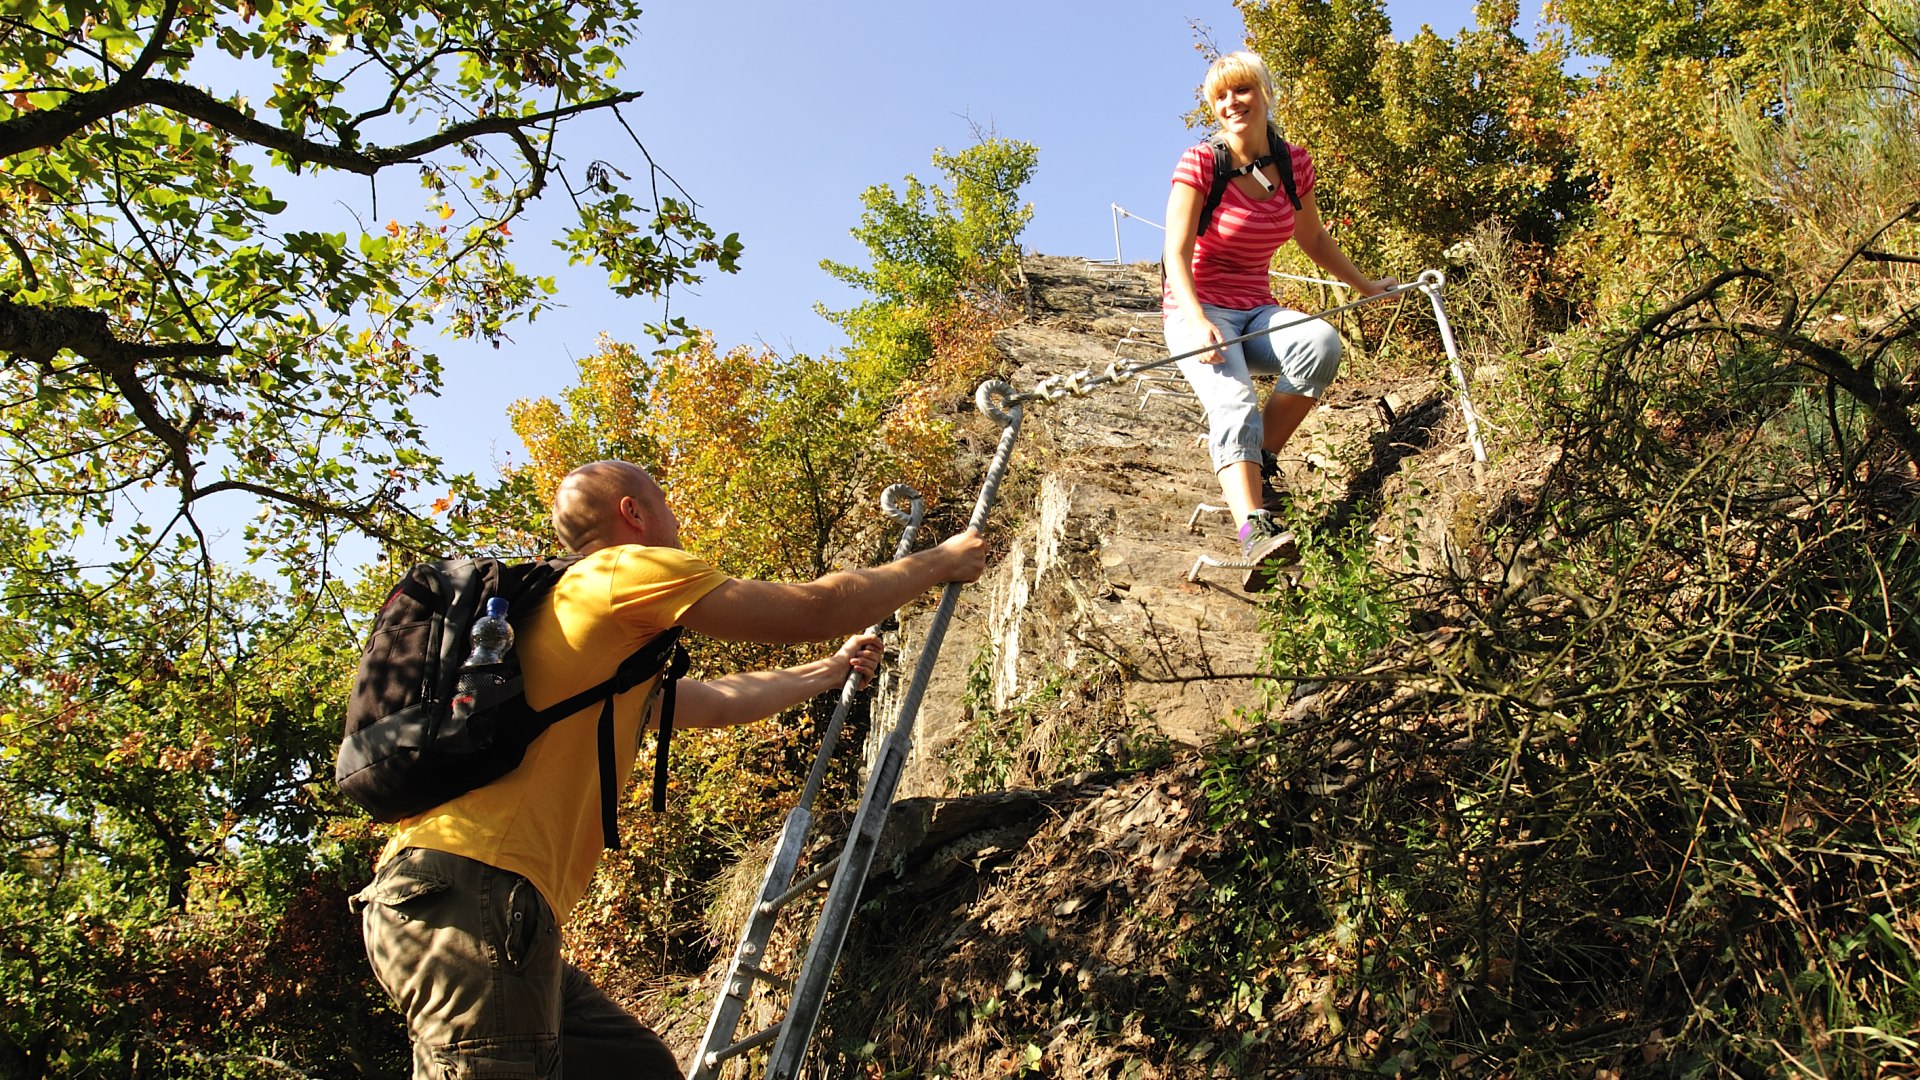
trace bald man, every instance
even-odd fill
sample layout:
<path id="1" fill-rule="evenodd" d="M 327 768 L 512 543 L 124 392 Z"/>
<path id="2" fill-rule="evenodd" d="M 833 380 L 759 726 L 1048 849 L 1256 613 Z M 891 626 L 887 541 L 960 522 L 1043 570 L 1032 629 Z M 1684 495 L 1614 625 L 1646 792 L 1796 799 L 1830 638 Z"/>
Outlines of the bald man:
<path id="1" fill-rule="evenodd" d="M 382 853 L 373 882 L 353 899 L 375 975 L 408 1019 L 416 1078 L 480 1075 L 518 1078 L 681 1077 L 679 1066 L 662 1041 L 559 957 L 559 929 L 591 879 L 604 843 L 598 777 L 598 703 L 554 725 L 533 741 L 521 766 L 501 779 L 402 822 Z M 561 542 L 581 557 L 533 610 L 515 616 L 527 698 L 536 710 L 603 682 L 636 648 L 673 625 L 727 640 L 794 643 L 854 634 L 830 657 L 794 667 L 677 684 L 676 726 L 715 727 L 755 721 L 842 685 L 851 672 L 870 678 L 881 656 L 878 639 L 858 633 L 936 584 L 976 580 L 984 568 L 984 543 L 972 530 L 881 567 L 832 572 L 810 583 L 779 583 L 730 578 L 680 549 L 679 524 L 654 478 L 633 463 L 602 460 L 566 476 L 555 495 L 552 519 Z M 627 782 L 658 680 L 614 700 L 615 789 Z"/>

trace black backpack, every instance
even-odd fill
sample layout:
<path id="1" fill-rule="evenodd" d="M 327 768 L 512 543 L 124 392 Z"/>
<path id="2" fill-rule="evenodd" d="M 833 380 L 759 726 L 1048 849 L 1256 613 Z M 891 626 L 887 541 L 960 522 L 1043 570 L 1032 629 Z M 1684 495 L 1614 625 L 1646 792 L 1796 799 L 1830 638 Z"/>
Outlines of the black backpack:
<path id="1" fill-rule="evenodd" d="M 1268 124 L 1269 153 L 1240 168 L 1234 168 L 1225 135 L 1216 133 L 1207 140 L 1213 156 L 1214 169 L 1212 182 L 1199 217 L 1196 235 L 1204 235 L 1210 226 L 1212 217 L 1223 197 L 1227 185 L 1235 176 L 1251 174 L 1268 164 L 1276 165 L 1290 204 L 1297 212 L 1301 205 L 1297 189 L 1290 149 L 1274 125 Z"/>
<path id="2" fill-rule="evenodd" d="M 469 631 L 495 595 L 509 601 L 508 622 L 517 625 L 577 559 L 569 558 L 516 563 L 487 558 L 464 558 L 417 564 L 396 584 L 384 602 L 362 655 L 348 704 L 344 738 L 337 755 L 336 781 L 343 792 L 381 822 L 398 821 L 498 779 L 518 767 L 532 741 L 554 723 L 596 702 L 602 702 L 597 745 L 605 846 L 617 849 L 613 730 L 613 698 L 664 672 L 653 794 L 654 810 L 664 808 L 667 753 L 674 699 L 674 681 L 686 672 L 687 656 L 678 644 L 680 627 L 668 628 L 626 659 L 610 679 L 539 711 L 526 701 L 518 656 L 512 651 L 490 671 L 503 681 L 466 708 L 453 708 L 457 679 L 470 650 Z"/>

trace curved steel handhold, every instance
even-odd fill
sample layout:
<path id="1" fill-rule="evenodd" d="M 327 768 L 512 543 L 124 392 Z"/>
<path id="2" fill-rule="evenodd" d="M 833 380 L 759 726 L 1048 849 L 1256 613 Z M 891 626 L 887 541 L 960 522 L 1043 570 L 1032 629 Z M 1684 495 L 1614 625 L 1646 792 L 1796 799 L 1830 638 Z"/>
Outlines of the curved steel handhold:
<path id="1" fill-rule="evenodd" d="M 1018 404 L 1009 405 L 1016 393 L 1013 387 L 1001 380 L 994 379 L 983 382 L 976 391 L 975 403 L 980 412 L 1003 425 L 1011 423 L 1018 410 Z M 1009 406 L 1014 412 L 1008 412 Z"/>
<path id="2" fill-rule="evenodd" d="M 907 526 L 918 526 L 924 514 L 924 499 L 915 489 L 904 483 L 896 483 L 883 490 L 881 497 L 882 510 L 895 520 Z M 908 505 L 902 506 L 904 500 Z"/>

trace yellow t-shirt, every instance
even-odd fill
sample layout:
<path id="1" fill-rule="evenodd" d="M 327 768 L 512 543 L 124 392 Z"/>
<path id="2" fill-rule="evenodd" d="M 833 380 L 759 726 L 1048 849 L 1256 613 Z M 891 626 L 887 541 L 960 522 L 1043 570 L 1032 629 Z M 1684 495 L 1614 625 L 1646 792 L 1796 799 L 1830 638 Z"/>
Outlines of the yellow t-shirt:
<path id="1" fill-rule="evenodd" d="M 403 821 L 380 856 L 380 863 L 409 846 L 448 851 L 524 876 L 539 889 L 561 923 L 587 888 L 603 849 L 597 733 L 602 704 L 597 703 L 552 725 L 531 744 L 520 767 L 498 780 Z M 529 705 L 541 709 L 608 679 L 624 659 L 660 631 L 677 624 L 687 609 L 728 578 L 702 561 L 675 548 L 623 545 L 600 550 L 576 562 L 557 582 L 547 600 L 517 620 L 515 647 L 522 664 Z M 656 678 L 617 698 L 614 711 L 616 784 L 623 788 L 631 772 Z"/>

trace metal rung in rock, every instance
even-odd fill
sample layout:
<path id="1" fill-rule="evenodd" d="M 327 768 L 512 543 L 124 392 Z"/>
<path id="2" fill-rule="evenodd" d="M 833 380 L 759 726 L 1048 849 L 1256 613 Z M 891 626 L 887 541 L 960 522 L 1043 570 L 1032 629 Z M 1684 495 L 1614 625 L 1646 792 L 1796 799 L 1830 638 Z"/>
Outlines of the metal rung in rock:
<path id="1" fill-rule="evenodd" d="M 1189 583 L 1199 583 L 1201 571 L 1205 568 L 1251 570 L 1257 567 L 1258 563 L 1243 559 L 1223 559 L 1203 553 L 1198 555 L 1186 578 Z M 1226 506 L 1198 503 L 1187 524 L 1189 532 L 1196 533 L 1200 531 L 1198 526 L 1201 516 L 1208 514 L 1219 514 L 1231 517 L 1231 510 Z M 1286 568 L 1290 571 L 1283 576 L 1274 578 L 1276 582 L 1284 582 L 1290 586 L 1299 585 L 1299 575 L 1296 568 Z"/>

